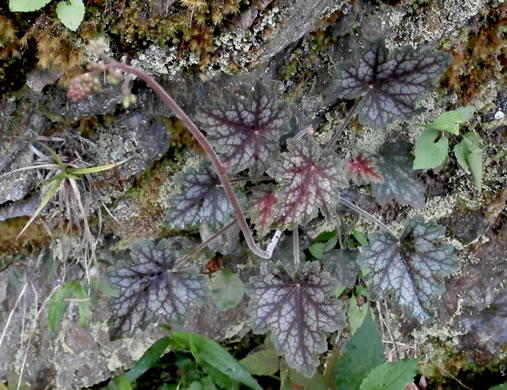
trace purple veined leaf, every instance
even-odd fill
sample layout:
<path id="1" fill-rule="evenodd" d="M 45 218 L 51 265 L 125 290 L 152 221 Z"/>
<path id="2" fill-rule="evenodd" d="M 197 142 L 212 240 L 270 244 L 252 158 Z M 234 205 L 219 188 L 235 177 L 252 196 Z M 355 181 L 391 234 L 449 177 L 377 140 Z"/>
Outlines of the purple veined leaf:
<path id="1" fill-rule="evenodd" d="M 171 206 L 167 213 L 165 221 L 172 228 L 187 228 L 196 226 L 203 221 L 208 223 L 213 227 L 218 227 L 228 222 L 233 211 L 218 177 L 212 169 L 211 165 L 204 163 L 197 169 L 189 169 L 175 175 L 175 182 L 181 185 L 182 192 L 171 197 Z"/>
<path id="2" fill-rule="evenodd" d="M 249 168 L 252 176 L 262 174 L 279 153 L 279 137 L 290 130 L 289 122 L 292 115 L 287 104 L 277 101 L 274 92 L 270 91 L 259 82 L 257 82 L 254 89 L 246 86 L 243 92 L 236 95 L 226 94 L 224 99 L 218 100 L 216 104 L 209 105 L 199 109 L 198 120 L 207 134 L 208 138 L 229 168 L 230 173 L 236 173 Z"/>
<path id="3" fill-rule="evenodd" d="M 270 230 L 275 218 L 275 207 L 278 201 L 275 194 L 275 187 L 273 186 L 261 185 L 254 188 L 249 198 L 248 216 L 255 225 L 258 237 L 264 237 Z"/>
<path id="4" fill-rule="evenodd" d="M 345 318 L 342 310 L 342 302 L 328 298 L 335 292 L 336 282 L 327 272 L 321 272 L 319 262 L 302 262 L 297 270 L 291 264 L 284 267 L 280 261 L 276 263 L 263 263 L 261 267 L 261 275 L 251 279 L 247 287 L 247 292 L 251 299 L 249 307 L 253 331 L 258 334 L 271 331 L 271 338 L 278 353 L 284 356 L 289 366 L 307 377 L 313 377 L 319 364 L 319 354 L 328 350 L 325 332 L 332 332 L 345 327 Z"/>
<path id="5" fill-rule="evenodd" d="M 384 179 L 384 183 L 372 183 L 372 192 L 379 204 L 384 205 L 393 199 L 402 205 L 409 205 L 416 208 L 423 209 L 425 204 L 424 193 L 425 189 L 423 184 L 417 178 L 412 169 L 413 161 L 410 152 L 412 148 L 411 144 L 404 142 L 397 142 L 384 145 L 380 152 L 382 159 L 379 165 L 380 171 Z"/>
<path id="6" fill-rule="evenodd" d="M 371 157 L 367 157 L 361 152 L 357 152 L 352 158 L 348 160 L 346 168 L 347 168 L 347 175 L 355 184 L 359 185 L 363 183 L 382 183 L 384 180 L 382 175 L 379 171 L 376 160 Z"/>
<path id="7" fill-rule="evenodd" d="M 109 272 L 107 276 L 112 288 L 118 290 L 120 295 L 111 301 L 110 335 L 112 339 L 129 336 L 133 334 L 136 328 L 144 329 L 147 325 L 162 316 L 165 320 L 175 323 L 181 323 L 193 305 L 203 303 L 207 296 L 207 289 L 205 283 L 205 277 L 189 269 L 181 269 L 174 264 L 179 255 L 174 249 L 178 239 L 174 238 L 170 240 L 162 240 L 156 245 L 150 241 L 139 242 L 132 247 L 131 256 L 132 260 L 130 264 L 120 265 Z"/>
<path id="8" fill-rule="evenodd" d="M 280 183 L 276 196 L 279 200 L 276 207 L 277 214 L 276 223 L 282 228 L 292 229 L 299 224 L 307 222 L 317 216 L 319 210 L 326 215 L 333 214 L 339 199 L 339 189 L 347 187 L 348 183 L 344 175 L 344 170 L 341 162 L 336 154 L 322 150 L 312 138 L 304 139 L 288 139 L 288 151 L 282 154 L 277 165 L 267 172 Z"/>
<path id="9" fill-rule="evenodd" d="M 442 277 L 451 273 L 457 269 L 457 264 L 455 258 L 452 254 L 454 249 L 451 245 L 443 244 L 445 228 L 433 222 L 425 223 L 422 217 L 417 217 L 408 221 L 400 240 L 386 233 L 369 234 L 370 246 L 361 248 L 361 253 L 358 258 L 359 265 L 372 269 L 368 275 L 371 292 L 378 297 L 382 297 L 391 294 L 400 306 L 405 309 L 420 321 L 428 320 L 438 303 L 438 296 L 445 291 Z"/>
<path id="10" fill-rule="evenodd" d="M 338 94 L 340 98 L 351 99 L 364 95 L 358 107 L 359 117 L 359 122 L 376 127 L 383 127 L 394 119 L 400 119 L 407 118 L 417 112 L 415 102 L 436 88 L 436 83 L 450 65 L 452 58 L 449 54 L 438 51 L 425 50 L 416 52 L 412 47 L 408 46 L 395 50 L 391 53 L 385 48 L 383 40 L 378 40 L 371 43 L 364 49 L 357 53 L 353 59 L 345 61 L 338 66 L 338 75 L 337 79 L 339 87 Z"/>

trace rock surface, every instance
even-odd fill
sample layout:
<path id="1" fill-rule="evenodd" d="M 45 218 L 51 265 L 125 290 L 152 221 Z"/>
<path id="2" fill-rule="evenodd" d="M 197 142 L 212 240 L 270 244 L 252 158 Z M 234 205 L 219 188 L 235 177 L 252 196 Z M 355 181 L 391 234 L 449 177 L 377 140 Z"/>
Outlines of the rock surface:
<path id="1" fill-rule="evenodd" d="M 497 1 L 477 0 L 464 2 L 455 0 L 421 2 L 410 0 L 392 2 L 321 0 L 312 2 L 281 0 L 259 2 L 236 18 L 232 30 L 223 32 L 215 42 L 217 50 L 223 50 L 223 61 L 204 72 L 203 79 L 217 75 L 217 68 L 231 72 L 231 62 L 239 64 L 241 72 L 258 65 L 251 78 L 282 79 L 277 84 L 299 112 L 300 124 L 311 125 L 320 131 L 315 136 L 322 140 L 338 127 L 346 113 L 333 93 L 333 70 L 337 62 L 351 55 L 351 49 L 367 40 L 383 37 L 391 49 L 407 44 L 420 47 L 440 45 L 447 48 L 459 45 L 467 35 L 476 32 L 483 14 L 503 5 Z M 183 131 L 168 135 L 165 118 L 172 114 L 144 84 L 135 82 L 136 105 L 126 111 L 119 104 L 121 86 L 110 86 L 78 104 L 69 103 L 60 87 L 29 78 L 33 90 L 26 89 L 0 101 L 0 204 L 10 204 L 0 210 L 0 221 L 11 210 L 25 210 L 26 204 L 15 202 L 24 198 L 35 187 L 35 174 L 22 172 L 16 176 L 2 177 L 2 173 L 31 164 L 32 158 L 26 139 L 55 131 L 81 131 L 94 142 L 89 154 L 98 165 L 130 159 L 119 167 L 96 178 L 105 192 L 102 201 L 137 205 L 134 197 L 153 200 L 162 186 L 155 173 L 152 188 L 135 188 L 131 199 L 121 199 L 136 180 L 165 155 L 176 152 L 169 147 L 186 139 Z M 38 388 L 75 389 L 92 385 L 104 380 L 132 364 L 162 332 L 154 325 L 132 338 L 110 342 L 107 335 L 107 308 L 102 300 L 94 309 L 91 327 L 83 330 L 78 323 L 77 308 L 72 304 L 56 335 L 51 334 L 47 322 L 47 300 L 63 273 L 51 274 L 51 260 L 30 256 L 0 272 L 0 331 L 6 331 L 0 342 L 0 382 L 10 373 L 22 373 L 24 381 Z M 505 280 L 506 276 L 505 221 L 499 225 L 496 235 L 488 235 L 493 223 L 471 207 L 457 208 L 455 198 L 460 197 L 469 205 L 477 194 L 467 188 L 460 194 L 452 187 L 438 193 L 453 199 L 448 210 L 433 209 L 429 206 L 421 212 L 428 218 L 441 218 L 440 212 L 448 217 L 450 234 L 461 245 L 474 244 L 473 262 L 464 260 L 461 273 L 448 280 L 439 315 L 439 325 L 461 333 L 460 348 L 471 354 L 470 358 L 487 362 L 506 347 L 507 337 Z M 151 73 L 161 79 L 182 106 L 192 112 L 205 95 L 207 83 L 199 77 L 182 75 L 172 69 L 175 52 L 151 47 L 131 56 L 141 65 L 149 63 Z M 197 311 L 184 328 L 218 339 L 238 337 L 248 331 L 243 304 L 225 313 L 219 312 L 211 302 Z M 382 134 L 373 136 L 370 128 L 344 133 L 345 141 L 372 151 L 390 136 L 412 138 L 417 134 L 414 122 L 394 122 Z M 482 106 L 506 104 L 497 85 L 483 90 L 476 102 Z M 422 103 L 434 113 L 446 110 L 446 104 L 456 102 L 457 96 L 450 93 L 439 100 L 435 94 Z M 113 245 L 120 228 L 112 229 L 100 242 Z M 67 280 L 83 275 L 79 267 L 71 267 L 66 274 Z M 327 30 L 325 38 L 334 44 L 319 41 L 317 32 L 320 27 Z M 122 254 L 110 253 L 104 257 L 115 262 Z M 392 211 L 394 223 L 407 214 Z M 174 1 L 166 0 L 160 12 L 170 9 Z M 498 173 L 490 182 L 505 180 L 505 174 Z M 134 222 L 142 236 L 144 223 Z M 444 184 L 461 189 L 457 183 L 447 180 Z M 499 135 L 500 142 L 505 142 L 505 136 Z M 498 190 L 491 184 L 490 193 Z M 437 177 L 432 184 L 441 185 Z M 153 205 L 148 202 L 144 206 L 148 209 Z M 495 148 L 493 140 L 487 146 Z M 490 241 L 482 242 L 486 234 Z"/>

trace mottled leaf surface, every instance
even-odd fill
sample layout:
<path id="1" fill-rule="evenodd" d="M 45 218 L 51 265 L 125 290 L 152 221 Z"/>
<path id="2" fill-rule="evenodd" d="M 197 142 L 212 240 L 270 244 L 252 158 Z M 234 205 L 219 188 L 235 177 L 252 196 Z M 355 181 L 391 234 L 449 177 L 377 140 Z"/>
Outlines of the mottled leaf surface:
<path id="1" fill-rule="evenodd" d="M 341 308 L 341 302 L 329 298 L 335 290 L 336 283 L 327 272 L 321 272 L 319 262 L 305 262 L 300 264 L 297 271 L 293 265 L 285 267 L 279 263 L 263 263 L 260 276 L 252 278 L 247 288 L 248 293 L 251 299 L 250 304 L 252 327 L 254 332 L 260 334 L 268 331 L 272 332 L 271 338 L 278 353 L 284 356 L 289 366 L 297 370 L 307 377 L 313 377 L 319 364 L 319 354 L 327 350 L 327 344 L 324 332 L 331 332 L 344 327 L 345 321 Z"/>
<path id="2" fill-rule="evenodd" d="M 367 157 L 361 152 L 357 152 L 353 157 L 348 160 L 346 168 L 347 170 L 347 175 L 354 183 L 358 185 L 366 183 L 381 183 L 384 181 L 383 177 L 378 168 L 376 160 L 372 157 Z"/>
<path id="3" fill-rule="evenodd" d="M 226 94 L 224 100 L 218 100 L 217 104 L 205 107 L 200 110 L 198 118 L 210 141 L 229 166 L 230 172 L 236 173 L 249 168 L 252 175 L 256 175 L 265 171 L 271 162 L 279 153 L 279 137 L 290 129 L 288 125 L 291 115 L 287 104 L 277 101 L 274 93 L 270 91 L 258 82 L 254 88 L 246 87 L 244 93 L 234 95 Z"/>
<path id="4" fill-rule="evenodd" d="M 368 276 L 371 290 L 373 294 L 379 297 L 391 294 L 401 306 L 414 316 L 421 321 L 428 319 L 437 304 L 437 297 L 445 291 L 441 276 L 447 275 L 456 270 L 457 264 L 452 253 L 454 249 L 451 245 L 441 243 L 445 236 L 443 227 L 431 222 L 425 223 L 421 217 L 417 217 L 408 221 L 400 240 L 386 233 L 369 234 L 370 246 L 363 247 L 358 259 L 359 265 L 372 269 Z"/>
<path id="5" fill-rule="evenodd" d="M 344 288 L 351 288 L 355 285 L 358 272 L 359 272 L 359 266 L 356 261 L 358 254 L 358 250 L 344 250 L 334 249 L 322 255 L 323 257 L 321 261 L 323 265 L 323 270 L 329 272 L 334 277 L 338 284 L 340 286 Z"/>
<path id="6" fill-rule="evenodd" d="M 277 200 L 274 186 L 261 185 L 254 188 L 254 189 L 249 197 L 249 206 L 247 212 L 249 217 L 255 225 L 258 237 L 263 237 L 270 229 L 274 221 L 275 213 L 275 207 Z"/>
<path id="7" fill-rule="evenodd" d="M 232 208 L 225 194 L 225 192 L 216 174 L 208 164 L 203 164 L 197 169 L 189 169 L 175 175 L 175 182 L 181 185 L 182 192 L 171 197 L 171 206 L 166 216 L 166 222 L 172 228 L 181 228 L 197 226 L 201 222 L 207 222 L 213 227 L 217 227 L 227 223 L 232 212 Z"/>
<path id="8" fill-rule="evenodd" d="M 411 144 L 404 142 L 398 142 L 385 145 L 380 152 L 382 159 L 379 165 L 380 171 L 384 179 L 384 183 L 376 183 L 372 184 L 372 192 L 379 204 L 384 205 L 393 199 L 402 205 L 409 205 L 416 208 L 424 208 L 424 186 L 417 178 L 415 174 L 412 170 L 413 161 L 410 155 Z"/>
<path id="9" fill-rule="evenodd" d="M 348 186 L 341 162 L 334 153 L 324 152 L 314 140 L 310 139 L 289 139 L 288 144 L 288 152 L 282 154 L 280 160 L 276 166 L 268 171 L 280 184 L 276 196 L 279 200 L 276 206 L 277 213 L 276 222 L 283 228 L 293 228 L 299 224 L 307 222 L 317 216 L 319 208 L 324 215 L 332 215 L 339 198 L 339 189 Z"/>
<path id="10" fill-rule="evenodd" d="M 340 64 L 338 70 L 338 82 L 339 88 L 338 95 L 343 98 L 352 99 L 364 95 L 358 107 L 359 121 L 363 124 L 368 124 L 375 127 L 383 127 L 389 122 L 396 118 L 406 118 L 416 112 L 416 101 L 436 88 L 436 83 L 451 63 L 451 56 L 443 52 L 437 51 L 416 51 L 408 46 L 395 50 L 390 54 L 381 39 L 371 43 L 353 58 Z"/>
<path id="11" fill-rule="evenodd" d="M 131 252 L 132 263 L 118 267 L 108 273 L 108 278 L 111 286 L 119 291 L 119 297 L 112 300 L 111 305 L 110 333 L 112 339 L 131 335 L 138 327 L 143 329 L 160 315 L 167 321 L 179 323 L 183 320 L 192 305 L 204 302 L 207 295 L 204 277 L 191 270 L 182 269 L 174 264 L 179 255 L 173 248 L 177 239 L 162 240 L 156 245 L 150 241 L 144 241 L 134 245 Z"/>

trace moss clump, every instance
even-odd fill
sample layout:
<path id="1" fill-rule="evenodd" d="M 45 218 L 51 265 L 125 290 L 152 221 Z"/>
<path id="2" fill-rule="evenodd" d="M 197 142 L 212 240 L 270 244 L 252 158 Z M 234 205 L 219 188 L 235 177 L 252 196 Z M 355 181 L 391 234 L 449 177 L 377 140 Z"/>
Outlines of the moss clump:
<path id="1" fill-rule="evenodd" d="M 36 254 L 50 242 L 50 237 L 47 231 L 42 224 L 34 223 L 29 226 L 23 235 L 23 236 L 18 239 L 16 238 L 28 221 L 28 217 L 19 217 L 0 222 L 0 252 L 4 258 L 5 257 L 20 254 L 27 255 Z"/>
<path id="2" fill-rule="evenodd" d="M 471 104 L 480 96 L 485 85 L 491 80 L 500 80 L 505 79 L 503 68 L 507 58 L 507 46 L 506 42 L 507 23 L 502 15 L 505 11 L 505 6 L 500 6 L 496 8 L 491 8 L 489 13 L 483 17 L 482 26 L 476 33 L 471 34 L 462 42 L 461 46 L 453 47 L 450 51 L 453 56 L 453 62 L 442 81 L 442 85 L 456 92 L 462 104 Z"/>

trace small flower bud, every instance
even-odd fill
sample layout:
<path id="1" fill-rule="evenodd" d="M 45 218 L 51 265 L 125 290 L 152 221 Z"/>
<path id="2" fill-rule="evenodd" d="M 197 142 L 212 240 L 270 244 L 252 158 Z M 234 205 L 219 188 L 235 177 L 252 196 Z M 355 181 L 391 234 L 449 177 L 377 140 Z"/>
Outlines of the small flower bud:
<path id="1" fill-rule="evenodd" d="M 129 108 L 131 105 L 135 104 L 136 100 L 136 96 L 134 94 L 130 93 L 122 97 L 122 104 L 125 109 Z"/>
<path id="2" fill-rule="evenodd" d="M 67 94 L 68 99 L 74 102 L 77 102 L 84 99 L 91 93 L 100 90 L 100 83 L 97 77 L 90 73 L 85 73 L 74 78 L 70 81 L 68 89 Z"/>
<path id="3" fill-rule="evenodd" d="M 107 73 L 107 81 L 110 85 L 111 84 L 115 85 L 119 83 L 121 79 L 121 72 L 114 70 Z"/>
<path id="4" fill-rule="evenodd" d="M 104 53 L 105 50 L 107 46 L 107 44 L 104 38 L 100 37 L 98 38 L 90 41 L 88 46 L 90 51 L 91 51 L 99 55 Z"/>

